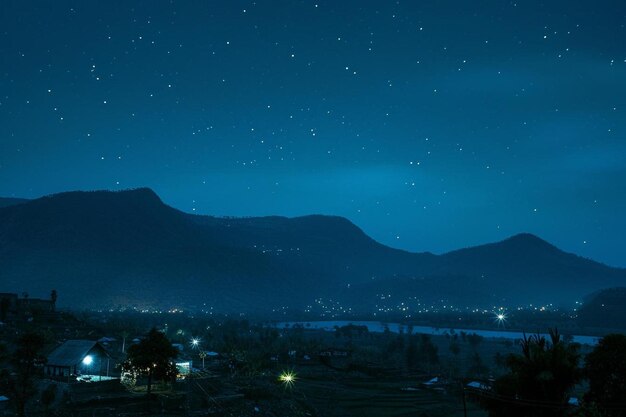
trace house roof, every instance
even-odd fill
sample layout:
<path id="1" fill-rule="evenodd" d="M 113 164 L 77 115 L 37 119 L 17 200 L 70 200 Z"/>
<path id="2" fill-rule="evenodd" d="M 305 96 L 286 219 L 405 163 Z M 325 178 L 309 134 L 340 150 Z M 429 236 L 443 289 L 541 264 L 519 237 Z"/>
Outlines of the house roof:
<path id="1" fill-rule="evenodd" d="M 471 381 L 473 382 L 469 382 L 466 386 L 472 388 L 482 390 L 490 390 L 491 388 L 487 385 L 481 382 L 477 381 Z"/>
<path id="2" fill-rule="evenodd" d="M 58 347 L 47 356 L 47 365 L 56 366 L 73 366 L 81 362 L 86 355 L 95 347 L 97 346 L 104 351 L 97 341 L 83 340 L 68 340 Z"/>

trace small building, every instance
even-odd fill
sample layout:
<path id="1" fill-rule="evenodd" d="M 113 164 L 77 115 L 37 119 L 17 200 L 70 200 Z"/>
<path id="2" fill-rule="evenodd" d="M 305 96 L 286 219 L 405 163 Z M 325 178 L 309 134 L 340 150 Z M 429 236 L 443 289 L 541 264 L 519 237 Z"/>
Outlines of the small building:
<path id="1" fill-rule="evenodd" d="M 182 362 L 175 362 L 175 365 L 177 369 L 177 378 L 179 379 L 183 379 L 191 374 L 191 370 L 192 366 L 190 361 L 184 361 Z"/>
<path id="2" fill-rule="evenodd" d="M 487 391 L 491 390 L 491 386 L 489 384 L 479 381 L 472 381 L 466 384 L 466 388 L 483 391 Z"/>
<path id="3" fill-rule="evenodd" d="M 318 356 L 323 357 L 348 357 L 351 355 L 351 351 L 343 349 L 334 348 L 330 348 L 330 349 L 323 350 L 318 353 Z"/>
<path id="4" fill-rule="evenodd" d="M 54 350 L 48 355 L 44 370 L 45 375 L 52 378 L 67 379 L 68 382 L 75 378 L 82 376 L 87 376 L 91 378 L 81 380 L 96 380 L 104 376 L 108 377 L 109 373 L 109 365 L 110 357 L 102 345 L 98 341 L 82 340 L 68 340 Z"/>
<path id="5" fill-rule="evenodd" d="M 3 395 L 0 395 L 0 411 L 8 410 L 9 398 Z"/>
<path id="6" fill-rule="evenodd" d="M 53 314 L 55 310 L 55 303 L 50 299 L 29 298 L 26 294 L 21 298 L 15 293 L 0 293 L 0 310 L 2 316 L 17 315 L 48 314 Z"/>

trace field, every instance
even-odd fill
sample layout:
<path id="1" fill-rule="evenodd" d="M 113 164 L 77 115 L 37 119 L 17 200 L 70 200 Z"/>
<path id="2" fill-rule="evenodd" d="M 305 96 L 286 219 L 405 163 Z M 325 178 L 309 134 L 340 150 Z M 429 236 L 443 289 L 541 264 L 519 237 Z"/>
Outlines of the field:
<path id="1" fill-rule="evenodd" d="M 190 376 L 173 384 L 155 386 L 153 399 L 147 402 L 145 380 L 138 381 L 133 389 L 114 382 L 69 383 L 56 381 L 58 389 L 49 407 L 59 416 L 131 416 L 144 414 L 150 402 L 149 416 L 277 416 L 354 417 L 453 416 L 487 417 L 487 413 L 471 400 L 464 401 L 463 386 L 472 381 L 488 382 L 506 372 L 505 359 L 508 354 L 521 352 L 515 340 L 483 337 L 468 330 L 449 330 L 437 335 L 387 331 L 375 332 L 358 325 L 347 325 L 326 330 L 295 326 L 276 328 L 272 324 L 225 318 L 204 318 L 173 315 L 86 313 L 81 315 L 61 314 L 36 321 L 13 320 L 0 329 L 0 334 L 9 348 L 17 343 L 15 335 L 25 331 L 35 331 L 45 336 L 45 354 L 58 345 L 58 335 L 63 334 L 63 339 L 98 339 L 107 335 L 105 347 L 111 359 L 112 376 L 119 375 L 119 368 L 114 365 L 124 359 L 123 349 L 153 326 L 163 331 L 181 350 L 177 360 L 191 362 L 193 371 Z M 38 381 L 37 393 L 28 404 L 29 415 L 45 416 L 48 412 L 38 400 L 51 381 L 41 377 Z M 292 384 L 281 382 L 278 377 L 288 371 L 296 374 Z M 219 352 L 202 362 L 199 352 Z M 590 350 L 589 346 L 581 348 L 583 355 Z M 189 340 L 197 340 L 199 346 L 192 345 Z M 434 377 L 437 383 L 428 384 Z"/>

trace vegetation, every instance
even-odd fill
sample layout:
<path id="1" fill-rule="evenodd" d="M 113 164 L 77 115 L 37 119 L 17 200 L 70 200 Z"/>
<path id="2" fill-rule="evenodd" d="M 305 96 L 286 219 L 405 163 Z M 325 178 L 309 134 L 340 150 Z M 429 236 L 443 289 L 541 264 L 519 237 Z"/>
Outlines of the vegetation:
<path id="1" fill-rule="evenodd" d="M 516 341 L 484 338 L 469 331 L 447 331 L 440 335 L 413 334 L 415 327 L 407 326 L 404 332 L 370 332 L 368 327 L 356 324 L 337 326 L 333 332 L 312 329 L 307 324 L 278 328 L 259 321 L 237 320 L 223 316 L 176 314 L 143 314 L 135 312 L 86 312 L 73 316 L 58 311 L 51 320 L 45 315 L 24 317 L 12 315 L 0 331 L 0 336 L 8 348 L 4 350 L 5 370 L 0 394 L 10 397 L 17 410 L 18 397 L 9 385 L 17 381 L 15 355 L 40 359 L 23 362 L 33 364 L 30 390 L 27 385 L 22 408 L 31 415 L 70 415 L 80 407 L 72 395 L 37 381 L 42 357 L 16 349 L 32 331 L 45 336 L 47 350 L 57 345 L 62 333 L 65 339 L 97 339 L 104 336 L 117 338 L 106 346 L 113 364 L 123 362 L 122 370 L 136 376 L 138 387 L 129 391 L 118 385 L 116 395 L 132 400 L 140 410 L 144 402 L 137 402 L 137 391 L 148 393 L 147 404 L 157 399 L 163 404 L 171 399 L 190 398 L 191 410 L 211 408 L 216 414 L 248 416 L 260 404 L 278 415 L 303 415 L 302 406 L 310 415 L 339 416 L 427 415 L 439 417 L 462 414 L 461 384 L 479 381 L 490 389 L 471 390 L 480 401 L 467 403 L 471 416 L 555 416 L 578 413 L 582 416 L 624 417 L 620 402 L 624 387 L 624 336 L 609 335 L 593 350 L 588 346 L 580 347 L 553 330 L 547 338 L 535 335 Z M 192 339 L 199 341 L 193 348 L 183 349 L 184 360 L 194 360 L 191 378 L 175 383 L 176 390 L 154 390 L 155 381 L 173 382 L 176 371 L 172 363 L 178 352 L 171 343 L 189 344 Z M 292 389 L 286 390 L 278 381 L 278 375 L 287 369 L 298 374 Z M 76 384 L 76 390 L 94 389 L 91 401 L 100 397 L 99 387 L 113 384 Z M 588 388 L 581 407 L 567 405 L 570 395 L 581 399 Z M 116 410 L 132 415 L 139 409 L 115 404 Z M 228 397 L 233 404 L 217 406 L 213 398 Z M 138 342 L 136 338 L 148 329 L 153 329 Z M 437 377 L 436 385 L 422 384 Z M 219 352 L 202 357 L 199 352 Z M 121 352 L 123 344 L 127 348 L 128 356 Z M 181 410 L 170 404 L 168 410 Z M 496 377 L 492 388 L 489 381 Z"/>
<path id="2" fill-rule="evenodd" d="M 554 416 L 565 415 L 567 411 L 570 392 L 580 380 L 582 376 L 578 366 L 580 358 L 579 345 L 564 342 L 556 329 L 549 331 L 550 341 L 539 335 L 534 335 L 524 338 L 521 342 L 522 354 L 513 354 L 508 357 L 507 364 L 510 372 L 497 380 L 493 387 L 493 392 L 483 398 L 484 402 L 492 417 L 527 417 Z"/>
<path id="3" fill-rule="evenodd" d="M 178 351 L 171 343 L 163 333 L 153 327 L 142 341 L 137 344 L 129 347 L 127 358 L 122 365 L 122 370 L 133 375 L 145 375 L 147 378 L 147 396 L 150 397 L 153 381 L 174 381 L 176 377 L 177 371 L 173 361 L 178 355 Z"/>
<path id="4" fill-rule="evenodd" d="M 608 329 L 616 329 L 622 331 L 626 330 L 626 287 L 618 287 L 603 290 L 589 296 L 578 313 L 577 321 L 581 326 Z"/>
<path id="5" fill-rule="evenodd" d="M 585 398 L 589 402 L 595 403 L 598 409 L 602 411 L 603 415 L 609 417 L 626 417 L 626 336 L 622 334 L 611 334 L 603 338 L 596 347 L 586 358 L 585 373 L 589 381 L 589 390 Z"/>
<path id="6" fill-rule="evenodd" d="M 43 364 L 46 360 L 41 354 L 44 344 L 44 338 L 38 334 L 34 333 L 26 333 L 17 339 L 16 348 L 10 358 L 10 362 L 11 368 L 2 370 L 2 389 L 11 394 L 17 416 L 24 416 L 26 404 L 37 392 L 35 385 L 35 381 L 38 377 L 37 365 Z"/>

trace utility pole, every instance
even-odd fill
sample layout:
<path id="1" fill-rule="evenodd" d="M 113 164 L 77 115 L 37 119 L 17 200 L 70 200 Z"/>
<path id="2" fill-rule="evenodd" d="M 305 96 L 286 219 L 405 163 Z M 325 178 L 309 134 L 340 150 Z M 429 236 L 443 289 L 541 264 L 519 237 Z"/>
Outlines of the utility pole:
<path id="1" fill-rule="evenodd" d="M 462 397 L 463 403 L 464 417 L 467 417 L 467 409 L 466 402 L 465 389 L 462 382 L 461 381 L 461 385 Z"/>

